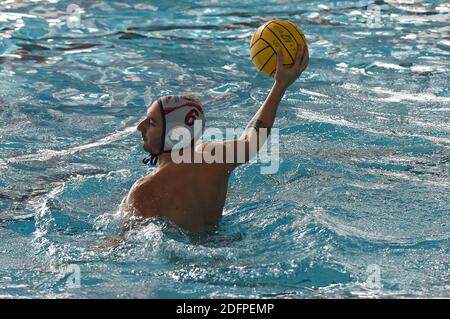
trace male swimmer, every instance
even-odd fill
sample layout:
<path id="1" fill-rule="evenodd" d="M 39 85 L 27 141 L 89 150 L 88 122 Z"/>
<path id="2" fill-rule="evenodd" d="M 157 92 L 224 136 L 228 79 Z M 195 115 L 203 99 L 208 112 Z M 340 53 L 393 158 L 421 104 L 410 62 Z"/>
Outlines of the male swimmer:
<path id="1" fill-rule="evenodd" d="M 228 179 L 232 171 L 241 163 L 237 160 L 238 150 L 244 150 L 244 162 L 248 162 L 258 151 L 265 141 L 273 125 L 278 107 L 288 87 L 298 78 L 308 65 L 309 59 L 308 51 L 301 57 L 299 46 L 294 66 L 283 66 L 281 50 L 277 55 L 277 66 L 274 83 L 265 101 L 250 121 L 245 131 L 239 139 L 216 142 L 206 142 L 194 147 L 202 132 L 195 132 L 193 122 L 194 118 L 204 123 L 203 109 L 200 103 L 194 96 L 165 96 L 151 104 L 144 119 L 136 127 L 142 133 L 143 147 L 150 154 L 144 161 L 157 166 L 150 174 L 137 180 L 123 201 L 124 213 L 124 231 L 132 227 L 130 220 L 154 217 L 164 217 L 185 230 L 196 233 L 202 233 L 214 229 L 221 219 L 226 197 Z M 181 154 L 203 159 L 206 152 L 223 154 L 223 161 L 209 163 L 204 160 L 179 162 L 173 158 L 174 141 L 171 136 L 173 129 L 181 126 L 192 134 L 193 139 L 181 149 Z M 233 152 L 230 160 L 226 152 Z"/>

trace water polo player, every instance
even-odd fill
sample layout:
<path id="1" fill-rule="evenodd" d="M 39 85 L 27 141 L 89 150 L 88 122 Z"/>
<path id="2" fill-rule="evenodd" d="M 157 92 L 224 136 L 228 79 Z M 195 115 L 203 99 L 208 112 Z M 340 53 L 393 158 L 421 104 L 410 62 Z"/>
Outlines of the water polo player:
<path id="1" fill-rule="evenodd" d="M 298 48 L 294 64 L 290 67 L 283 65 L 281 50 L 277 56 L 277 65 L 274 84 L 265 101 L 250 121 L 247 128 L 239 139 L 219 142 L 206 142 L 195 147 L 195 143 L 202 133 L 204 125 L 204 111 L 198 99 L 190 96 L 165 96 L 151 104 L 144 119 L 139 124 L 137 129 L 142 135 L 144 149 L 151 154 L 143 161 L 157 166 L 150 174 L 139 179 L 132 187 L 124 201 L 125 220 L 124 225 L 125 229 L 131 227 L 130 217 L 148 218 L 153 217 L 164 217 L 184 229 L 195 233 L 208 231 L 214 228 L 220 221 L 226 197 L 229 174 L 241 163 L 237 159 L 239 149 L 245 150 L 244 158 L 247 162 L 265 142 L 266 134 L 262 134 L 262 130 L 270 131 L 275 119 L 277 109 L 287 89 L 300 75 L 308 65 L 309 58 L 308 51 L 302 56 Z M 174 155 L 183 153 L 188 158 L 204 158 L 205 153 L 215 153 L 221 151 L 224 161 L 209 162 L 203 161 L 182 161 L 174 160 Z M 190 138 L 179 144 L 180 132 L 189 133 Z M 230 159 L 226 153 L 232 151 L 234 155 Z M 194 125 L 195 120 L 202 122 L 201 126 Z M 252 153 L 251 145 L 258 145 Z"/>

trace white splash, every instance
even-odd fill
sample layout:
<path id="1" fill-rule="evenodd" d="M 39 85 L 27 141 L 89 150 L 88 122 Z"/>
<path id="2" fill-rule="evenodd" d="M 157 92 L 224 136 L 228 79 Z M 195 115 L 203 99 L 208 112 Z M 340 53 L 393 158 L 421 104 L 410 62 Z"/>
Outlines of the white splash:
<path id="1" fill-rule="evenodd" d="M 20 13 L 12 12 L 0 12 L 0 22 L 6 22 L 10 20 L 17 20 L 21 19 L 25 17 L 32 18 L 37 18 L 37 16 L 33 15 Z"/>
<path id="2" fill-rule="evenodd" d="M 443 97 L 437 96 L 431 93 L 415 93 L 408 91 L 395 91 L 382 87 L 375 87 L 370 90 L 378 94 L 384 94 L 389 96 L 380 99 L 376 99 L 378 100 L 390 102 L 411 101 L 416 102 L 439 102 L 446 103 L 450 102 L 450 97 Z"/>
<path id="3" fill-rule="evenodd" d="M 417 134 L 402 132 L 379 131 L 362 124 L 355 123 L 342 118 L 339 118 L 310 111 L 300 110 L 296 113 L 298 117 L 311 121 L 326 123 L 357 129 L 363 130 L 370 133 L 390 136 L 409 137 L 417 137 L 425 139 L 430 141 L 441 146 L 449 148 L 450 146 L 450 138 L 431 136 L 429 135 Z"/>
<path id="4" fill-rule="evenodd" d="M 378 61 L 375 61 L 372 65 L 380 67 L 387 69 L 404 70 L 405 68 L 399 65 L 391 63 L 387 63 Z"/>
<path id="5" fill-rule="evenodd" d="M 136 130 L 136 126 L 130 126 L 121 131 L 117 132 L 93 142 L 77 146 L 64 150 L 58 151 L 45 149 L 35 154 L 31 154 L 8 159 L 6 159 L 10 162 L 18 162 L 34 160 L 35 161 L 46 161 L 54 157 L 72 155 L 78 152 L 89 149 L 108 144 L 114 141 L 121 139 L 122 137 L 130 134 Z"/>

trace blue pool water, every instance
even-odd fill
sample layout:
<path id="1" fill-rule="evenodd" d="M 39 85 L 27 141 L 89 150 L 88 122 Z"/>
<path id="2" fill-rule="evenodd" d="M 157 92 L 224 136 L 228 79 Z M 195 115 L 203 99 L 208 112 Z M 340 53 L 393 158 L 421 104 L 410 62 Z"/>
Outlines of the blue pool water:
<path id="1" fill-rule="evenodd" d="M 273 298 L 450 297 L 449 265 L 450 165 L 450 5 L 444 1 L 239 1 L 39 1 L 18 1 L 0 0 L 0 297 L 82 298 L 86 297 L 165 298 L 268 297 Z M 249 58 L 248 44 L 254 29 L 271 18 L 288 19 L 301 27 L 309 42 L 311 62 L 299 81 L 290 88 L 281 104 L 275 126 L 280 128 L 280 170 L 274 175 L 260 175 L 261 163 L 241 166 L 232 174 L 222 222 L 215 233 L 196 239 L 159 220 L 129 234 L 127 242 L 112 251 L 97 252 L 92 247 L 100 240 L 117 233 L 120 227 L 119 204 L 135 180 L 151 170 L 140 162 L 145 155 L 135 127 L 150 101 L 164 94 L 190 93 L 198 95 L 205 106 L 208 127 L 244 127 L 266 96 L 273 80 L 257 73 Z M 70 285 L 79 273 L 80 287 Z"/>

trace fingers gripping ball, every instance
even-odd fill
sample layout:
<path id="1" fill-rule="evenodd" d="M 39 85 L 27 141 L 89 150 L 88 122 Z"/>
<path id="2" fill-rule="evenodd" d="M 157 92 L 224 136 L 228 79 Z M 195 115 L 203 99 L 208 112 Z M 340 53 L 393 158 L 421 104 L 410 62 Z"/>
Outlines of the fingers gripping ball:
<path id="1" fill-rule="evenodd" d="M 250 42 L 250 55 L 253 63 L 260 72 L 273 77 L 276 71 L 277 59 L 277 52 L 282 49 L 283 57 L 283 65 L 290 65 L 294 64 L 298 45 L 300 45 L 302 51 L 301 58 L 305 54 L 307 46 L 307 41 L 302 31 L 294 24 L 286 20 L 271 20 L 259 27 L 253 35 Z"/>

